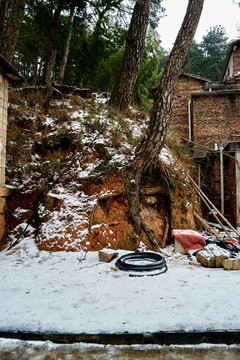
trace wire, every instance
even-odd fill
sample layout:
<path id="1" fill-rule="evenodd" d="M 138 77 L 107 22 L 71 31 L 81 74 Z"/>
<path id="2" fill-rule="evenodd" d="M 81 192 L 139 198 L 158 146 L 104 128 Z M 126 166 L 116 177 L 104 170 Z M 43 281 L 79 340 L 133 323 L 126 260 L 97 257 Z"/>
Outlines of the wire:
<path id="1" fill-rule="evenodd" d="M 208 150 L 212 152 L 219 152 L 219 150 L 215 150 L 212 148 L 208 146 L 203 145 L 188 139 L 181 135 L 174 132 L 173 134 L 177 136 L 178 137 L 182 138 L 182 139 L 187 141 L 192 144 L 204 149 Z M 227 156 L 236 160 L 234 156 L 230 155 L 228 152 L 224 151 L 223 150 L 223 154 Z"/>
<path id="2" fill-rule="evenodd" d="M 117 260 L 115 264 L 120 270 L 127 271 L 143 272 L 147 272 L 147 274 L 131 274 L 128 276 L 137 276 L 137 277 L 146 275 L 148 276 L 152 276 L 159 275 L 166 272 L 167 268 L 166 261 L 163 256 L 157 253 L 149 252 L 134 252 L 122 256 Z M 137 264 L 137 262 L 144 261 L 144 260 L 148 262 L 147 264 Z M 150 271 L 154 271 L 156 270 L 160 270 L 159 272 L 155 273 L 149 273 Z"/>

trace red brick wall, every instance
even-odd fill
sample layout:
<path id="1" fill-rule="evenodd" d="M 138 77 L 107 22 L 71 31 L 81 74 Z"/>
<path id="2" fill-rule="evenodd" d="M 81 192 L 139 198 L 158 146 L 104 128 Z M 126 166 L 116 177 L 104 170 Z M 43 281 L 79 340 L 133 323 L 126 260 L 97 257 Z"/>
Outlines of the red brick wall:
<path id="1" fill-rule="evenodd" d="M 205 146 L 213 147 L 214 143 L 225 145 L 229 142 L 232 141 L 240 140 L 240 136 L 235 136 L 240 134 L 240 128 L 239 124 L 240 118 L 240 94 L 224 94 L 214 95 L 214 91 L 210 97 L 211 91 L 208 95 L 193 95 L 193 131 L 194 135 L 193 140 L 197 143 L 203 144 Z M 199 150 L 197 155 L 200 155 Z M 204 150 L 205 154 L 206 150 Z"/>
<path id="2" fill-rule="evenodd" d="M 188 109 L 188 103 L 191 99 L 191 92 L 203 91 L 204 82 L 190 77 L 189 76 L 181 75 L 179 78 L 176 88 L 173 103 L 173 108 L 171 122 L 170 127 L 170 131 L 175 132 L 183 136 L 188 139 L 189 135 Z"/>

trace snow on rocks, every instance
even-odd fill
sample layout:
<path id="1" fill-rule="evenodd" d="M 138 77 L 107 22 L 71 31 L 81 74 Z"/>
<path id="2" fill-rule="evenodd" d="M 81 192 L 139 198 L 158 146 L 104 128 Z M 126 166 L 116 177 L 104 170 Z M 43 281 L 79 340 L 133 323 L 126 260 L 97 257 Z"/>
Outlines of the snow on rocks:
<path id="1" fill-rule="evenodd" d="M 222 267 L 222 263 L 224 259 L 226 259 L 230 257 L 230 252 L 220 247 L 215 244 L 210 244 L 206 246 L 205 245 L 204 249 L 197 253 L 196 256 L 197 260 L 202 264 L 207 267 L 215 267 L 217 268 Z"/>
<path id="2" fill-rule="evenodd" d="M 83 192 L 79 191 L 72 193 L 67 189 L 62 187 L 59 187 L 54 191 L 49 192 L 48 196 L 57 199 L 61 201 L 60 205 L 54 210 L 49 210 L 42 206 L 39 210 L 39 215 L 47 218 L 47 220 L 42 223 L 39 230 L 39 234 L 37 238 L 37 243 L 41 249 L 41 243 L 48 244 L 49 250 L 55 248 L 61 249 L 61 247 L 68 251 L 73 250 L 79 250 L 81 247 L 81 242 L 85 239 L 89 232 L 88 227 L 89 220 L 88 219 L 88 215 L 92 210 L 94 206 L 97 202 L 96 198 L 87 196 Z"/>

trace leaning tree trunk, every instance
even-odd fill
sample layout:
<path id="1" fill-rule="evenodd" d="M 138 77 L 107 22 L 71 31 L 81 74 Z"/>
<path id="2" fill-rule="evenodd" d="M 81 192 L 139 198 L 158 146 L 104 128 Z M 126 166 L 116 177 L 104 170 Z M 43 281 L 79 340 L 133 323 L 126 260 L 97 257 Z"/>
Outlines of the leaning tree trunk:
<path id="1" fill-rule="evenodd" d="M 140 214 L 140 188 L 141 180 L 143 175 L 160 153 L 163 146 L 164 142 L 170 122 L 173 102 L 173 97 L 177 81 L 185 62 L 186 57 L 198 25 L 203 6 L 204 0 L 189 0 L 187 11 L 180 30 L 166 65 L 160 83 L 155 90 L 154 95 L 154 103 L 151 117 L 148 129 L 146 135 L 136 150 L 134 159 L 131 166 L 125 186 L 126 195 L 129 203 L 129 219 L 133 222 L 136 232 L 139 233 L 143 229 L 152 243 L 157 245 L 151 233 L 142 220 Z"/>
<path id="2" fill-rule="evenodd" d="M 61 86 L 62 85 L 64 78 L 65 71 L 68 59 L 70 43 L 72 35 L 72 31 L 74 18 L 74 10 L 75 8 L 74 3 L 71 8 L 69 19 L 69 24 L 66 42 L 64 50 L 64 52 L 60 67 L 58 75 L 58 82 Z"/>
<path id="3" fill-rule="evenodd" d="M 121 110 L 125 110 L 129 104 L 132 94 L 134 86 L 136 82 L 139 71 L 142 61 L 145 44 L 146 34 L 148 25 L 149 15 L 151 0 L 137 0 L 134 9 L 128 33 L 122 67 L 120 74 L 117 80 L 111 95 L 110 101 L 110 105 L 118 108 Z"/>
<path id="4" fill-rule="evenodd" d="M 15 0 L 13 3 L 12 11 L 9 20 L 7 24 L 5 33 L 1 50 L 2 55 L 10 62 L 14 61 L 13 60 L 15 50 L 17 42 L 18 36 L 20 30 L 21 24 L 24 14 L 25 1 L 21 0 Z"/>

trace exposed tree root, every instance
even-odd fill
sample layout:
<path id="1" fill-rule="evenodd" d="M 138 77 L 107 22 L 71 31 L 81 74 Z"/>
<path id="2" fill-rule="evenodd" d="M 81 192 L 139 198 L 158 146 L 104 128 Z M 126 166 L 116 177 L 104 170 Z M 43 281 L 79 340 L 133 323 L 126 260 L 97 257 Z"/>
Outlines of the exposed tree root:
<path id="1" fill-rule="evenodd" d="M 140 214 L 140 185 L 142 174 L 141 168 L 137 168 L 137 165 L 130 170 L 127 179 L 125 183 L 125 190 L 126 196 L 128 200 L 129 205 L 128 216 L 129 221 L 133 223 L 134 229 L 139 236 L 142 230 L 144 231 L 151 244 L 153 245 L 154 250 L 158 252 L 160 251 L 160 247 L 158 243 L 154 238 L 152 231 L 146 224 L 143 220 Z"/>

